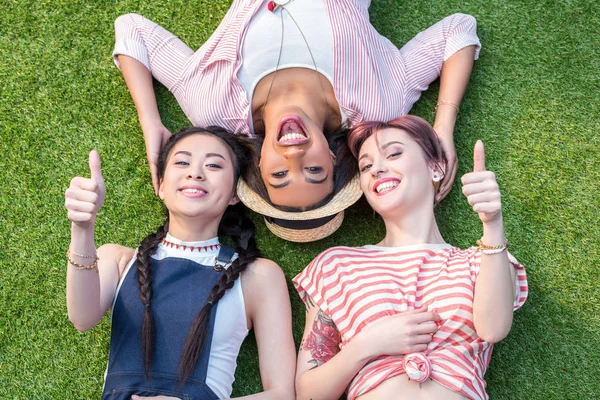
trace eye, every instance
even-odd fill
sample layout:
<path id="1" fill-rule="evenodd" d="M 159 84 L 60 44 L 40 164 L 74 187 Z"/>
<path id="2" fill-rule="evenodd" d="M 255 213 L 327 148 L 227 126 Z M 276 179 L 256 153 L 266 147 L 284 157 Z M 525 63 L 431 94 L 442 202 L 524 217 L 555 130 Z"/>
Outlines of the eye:
<path id="1" fill-rule="evenodd" d="M 304 168 L 311 173 L 316 174 L 322 172 L 324 170 L 323 167 L 320 167 L 316 166 L 314 167 L 310 167 Z"/>
<path id="2" fill-rule="evenodd" d="M 386 157 L 389 159 L 395 158 L 399 157 L 402 153 L 401 151 L 396 151 Z"/>
<path id="3" fill-rule="evenodd" d="M 189 165 L 189 162 L 181 160 L 180 161 L 176 161 L 175 164 L 176 165 Z"/>
<path id="4" fill-rule="evenodd" d="M 369 170 L 371 168 L 372 164 L 367 164 L 363 166 L 360 170 L 360 172 L 365 172 Z"/>
<path id="5" fill-rule="evenodd" d="M 281 171 L 279 172 L 277 172 L 270 175 L 275 178 L 282 178 L 286 176 L 288 171 Z"/>
<path id="6" fill-rule="evenodd" d="M 209 168 L 218 169 L 222 169 L 223 167 L 221 165 L 212 163 L 210 163 L 206 165 Z"/>

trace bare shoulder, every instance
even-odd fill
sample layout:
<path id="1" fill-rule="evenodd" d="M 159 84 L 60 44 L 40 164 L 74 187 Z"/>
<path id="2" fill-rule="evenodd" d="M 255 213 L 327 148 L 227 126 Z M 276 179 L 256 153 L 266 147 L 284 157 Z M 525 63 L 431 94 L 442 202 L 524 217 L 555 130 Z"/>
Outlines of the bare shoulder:
<path id="1" fill-rule="evenodd" d="M 245 283 L 255 282 L 257 284 L 266 284 L 280 282 L 285 282 L 285 276 L 282 270 L 278 264 L 268 259 L 263 258 L 259 258 L 247 267 L 243 274 L 243 278 Z"/>
<path id="2" fill-rule="evenodd" d="M 129 262 L 135 254 L 135 250 L 118 244 L 110 243 L 112 244 L 105 244 L 98 248 L 97 253 L 99 261 L 101 264 L 105 263 L 116 264 L 119 272 L 120 277 Z"/>

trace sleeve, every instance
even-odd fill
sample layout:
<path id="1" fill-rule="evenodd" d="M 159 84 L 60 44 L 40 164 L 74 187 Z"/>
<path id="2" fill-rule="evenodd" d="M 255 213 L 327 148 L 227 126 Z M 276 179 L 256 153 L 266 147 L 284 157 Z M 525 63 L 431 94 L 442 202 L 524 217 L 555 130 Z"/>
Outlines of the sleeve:
<path id="1" fill-rule="evenodd" d="M 314 259 L 305 269 L 292 280 L 295 288 L 300 296 L 302 300 L 305 304 L 309 296 L 323 311 L 327 313 L 328 307 L 325 295 L 324 296 L 325 291 L 322 266 L 323 254 L 321 254 Z"/>
<path id="2" fill-rule="evenodd" d="M 174 35 L 162 27 L 140 15 L 132 13 L 120 16 L 115 21 L 115 46 L 112 55 L 116 66 L 120 68 L 117 56 L 124 55 L 132 58 L 143 64 L 152 74 L 155 78 L 172 92 L 187 63 L 194 53 L 190 48 Z"/>
<path id="3" fill-rule="evenodd" d="M 454 54 L 465 47 L 472 45 L 476 46 L 474 60 L 478 59 L 481 46 L 476 30 L 476 21 L 474 17 L 466 14 L 455 14 L 445 18 L 417 35 L 399 50 L 404 64 L 407 82 L 408 96 L 411 105 L 419 97 L 421 92 L 427 90 L 429 84 L 439 77 L 443 63 Z"/>
<path id="4" fill-rule="evenodd" d="M 525 268 L 509 251 L 508 256 L 509 262 L 515 270 L 515 294 L 514 298 L 513 311 L 515 311 L 522 307 L 526 300 L 528 295 L 528 285 Z M 471 273 L 471 277 L 473 284 L 474 284 L 480 269 L 481 254 L 476 247 L 469 248 L 469 261 Z"/>

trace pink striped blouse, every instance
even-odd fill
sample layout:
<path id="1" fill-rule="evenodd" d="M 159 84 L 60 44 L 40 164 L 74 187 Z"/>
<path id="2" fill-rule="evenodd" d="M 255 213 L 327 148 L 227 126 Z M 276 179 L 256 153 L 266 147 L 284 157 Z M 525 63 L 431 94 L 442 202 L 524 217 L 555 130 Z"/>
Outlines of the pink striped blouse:
<path id="1" fill-rule="evenodd" d="M 480 254 L 474 247 L 464 250 L 445 244 L 437 245 L 426 244 L 394 248 L 368 246 L 356 248 L 336 247 L 323 252 L 292 280 L 303 301 L 308 295 L 334 321 L 341 335 L 340 348 L 344 348 L 361 330 L 378 319 L 417 308 L 424 307 L 440 315 L 439 329 L 424 353 L 431 365 L 430 378 L 444 386 L 471 399 L 486 399 L 484 374 L 489 364 L 493 345 L 480 339 L 477 335 L 473 323 L 473 305 L 474 287 L 480 264 Z M 348 386 L 348 399 L 351 400 L 375 388 L 386 379 L 406 373 L 401 356 L 382 356 L 364 366 Z M 525 268 L 509 253 L 509 259 L 516 271 L 516 287 L 514 310 L 520 308 L 525 302 L 528 290 Z"/>
<path id="2" fill-rule="evenodd" d="M 418 35 L 400 49 L 376 31 L 369 21 L 368 7 L 371 1 L 345 0 L 326 0 L 333 33 L 335 73 L 333 79 L 333 87 L 337 100 L 351 125 L 366 120 L 389 120 L 408 113 L 423 91 L 439 76 L 443 62 L 457 51 L 469 45 L 477 45 L 476 58 L 478 57 L 480 44 L 476 32 L 476 21 L 472 16 L 461 14 L 449 16 Z M 251 109 L 245 90 L 237 77 L 242 60 L 241 52 L 245 29 L 258 8 L 267 4 L 266 0 L 236 0 L 216 30 L 206 43 L 196 53 L 170 33 L 154 23 L 136 14 L 126 14 L 115 21 L 116 39 L 114 55 L 127 55 L 143 63 L 175 96 L 187 117 L 196 126 L 219 125 L 236 132 L 253 133 L 253 129 L 249 124 Z"/>

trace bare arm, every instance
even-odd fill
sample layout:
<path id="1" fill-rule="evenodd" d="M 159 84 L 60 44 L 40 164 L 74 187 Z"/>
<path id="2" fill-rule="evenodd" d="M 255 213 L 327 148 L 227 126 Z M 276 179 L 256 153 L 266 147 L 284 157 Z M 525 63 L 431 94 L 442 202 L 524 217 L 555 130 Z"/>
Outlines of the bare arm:
<path id="1" fill-rule="evenodd" d="M 279 400 L 294 399 L 294 380 L 296 353 L 292 333 L 291 308 L 288 290 L 284 274 L 278 265 L 269 260 L 259 259 L 242 274 L 242 284 L 247 314 L 254 330 L 258 348 L 260 372 L 263 388 L 263 392 L 240 398 L 241 399 Z"/>
<path id="2" fill-rule="evenodd" d="M 158 109 L 153 84 L 153 78 L 151 73 L 144 64 L 128 56 L 119 55 L 118 59 L 121 69 L 124 78 L 137 110 L 140 123 L 144 136 L 148 161 L 151 172 L 153 185 L 156 194 L 158 191 L 158 159 L 161 149 L 171 135 L 169 130 L 165 128 L 161 120 Z"/>
<path id="3" fill-rule="evenodd" d="M 104 245 L 96 252 L 94 237 L 94 231 L 96 215 L 103 202 L 105 194 L 104 182 L 100 170 L 100 160 L 98 154 L 94 151 L 90 153 L 89 162 L 91 173 L 91 179 L 78 177 L 74 178 L 65 194 L 65 205 L 68 211 L 68 217 L 72 222 L 71 233 L 72 233 L 69 256 L 70 260 L 67 264 L 67 305 L 69 318 L 78 330 L 83 331 L 93 328 L 100 320 L 107 311 L 114 296 L 120 273 L 119 267 L 123 265 L 127 257 L 131 258 L 134 250 L 116 245 Z M 80 267 L 93 265 L 95 255 L 97 255 L 97 268 L 85 269 Z"/>
<path id="4" fill-rule="evenodd" d="M 500 341 L 509 333 L 512 324 L 515 289 L 515 270 L 508 261 L 507 250 L 499 253 L 487 255 L 482 253 L 479 273 L 476 279 L 473 307 L 474 323 L 478 336 L 484 340 L 493 343 Z M 462 178 L 463 184 L 463 191 L 473 208 L 478 214 L 483 224 L 483 233 L 482 242 L 489 246 L 498 246 L 505 243 L 500 196 L 500 192 L 493 172 L 485 170 L 485 158 L 483 144 L 478 140 L 474 152 L 474 172 L 467 174 Z"/>
<path id="5" fill-rule="evenodd" d="M 434 125 L 434 129 L 440 138 L 445 153 L 448 159 L 448 163 L 443 181 L 437 196 L 439 201 L 445 197 L 449 192 L 453 184 L 457 169 L 457 162 L 456 151 L 454 145 L 454 129 L 458 113 L 456 108 L 460 106 L 462 99 L 468 85 L 474 61 L 475 46 L 468 46 L 457 52 L 447 59 L 442 67 L 440 79 L 440 89 L 438 97 L 438 103 Z"/>
<path id="6" fill-rule="evenodd" d="M 340 337 L 334 322 L 317 306 L 307 297 L 307 311 L 305 329 L 298 357 L 296 380 L 297 399 L 302 400 L 333 399 L 337 400 L 344 392 L 353 378 L 372 358 L 382 355 L 406 354 L 412 352 L 425 350 L 432 337 L 430 333 L 434 332 L 438 329 L 434 321 L 439 320 L 439 316 L 424 309 L 415 310 L 382 319 L 362 331 L 340 351 L 339 349 Z"/>

